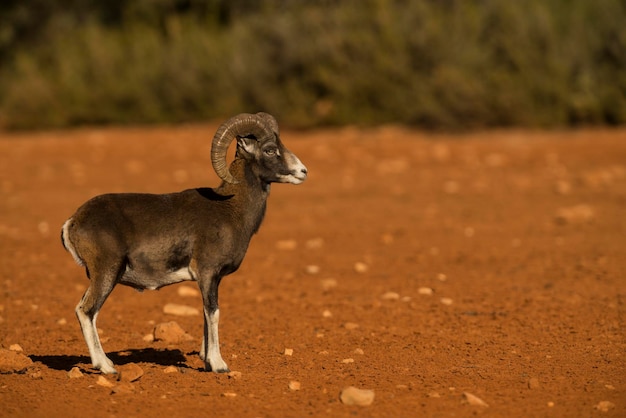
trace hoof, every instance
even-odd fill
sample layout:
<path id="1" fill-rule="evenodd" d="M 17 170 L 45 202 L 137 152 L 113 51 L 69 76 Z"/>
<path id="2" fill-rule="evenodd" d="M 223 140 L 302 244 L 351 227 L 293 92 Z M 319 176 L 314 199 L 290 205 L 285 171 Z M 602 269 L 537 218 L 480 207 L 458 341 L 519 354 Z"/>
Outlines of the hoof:
<path id="1" fill-rule="evenodd" d="M 215 368 L 215 369 L 212 368 L 209 363 L 205 363 L 205 371 L 219 373 L 228 373 L 231 371 L 230 370 L 227 366 Z"/>

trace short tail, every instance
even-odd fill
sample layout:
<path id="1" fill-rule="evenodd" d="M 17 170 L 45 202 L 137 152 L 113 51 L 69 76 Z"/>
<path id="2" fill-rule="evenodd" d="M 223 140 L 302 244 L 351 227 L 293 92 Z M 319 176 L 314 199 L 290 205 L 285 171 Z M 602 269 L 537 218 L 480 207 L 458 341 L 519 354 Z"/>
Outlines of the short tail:
<path id="1" fill-rule="evenodd" d="M 74 247 L 70 239 L 69 233 L 69 229 L 73 220 L 72 217 L 66 221 L 62 227 L 61 232 L 61 240 L 64 247 L 71 254 L 75 261 L 79 266 L 84 266 L 84 262 L 79 256 Z"/>

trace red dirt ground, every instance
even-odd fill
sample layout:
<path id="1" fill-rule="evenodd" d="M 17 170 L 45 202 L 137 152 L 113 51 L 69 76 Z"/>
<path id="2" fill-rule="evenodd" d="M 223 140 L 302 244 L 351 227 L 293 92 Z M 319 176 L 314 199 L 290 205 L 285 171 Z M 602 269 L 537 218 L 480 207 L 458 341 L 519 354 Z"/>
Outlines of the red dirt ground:
<path id="1" fill-rule="evenodd" d="M 215 125 L 168 128 L 91 129 L 35 134 L 1 134 L 0 147 L 0 348 L 18 344 L 34 363 L 23 373 L 0 374 L 0 417 L 188 417 L 194 416 L 253 417 L 351 416 L 626 417 L 626 131 L 527 132 L 509 131 L 454 136 L 425 134 L 397 127 L 363 130 L 353 128 L 310 132 L 283 131 L 284 142 L 309 166 L 310 178 L 300 186 L 274 184 L 265 222 L 252 242 L 241 269 L 224 280 L 220 289 L 222 355 L 238 377 L 204 372 L 197 356 L 202 328 L 201 316 L 177 317 L 163 313 L 164 305 L 171 302 L 202 308 L 199 297 L 178 295 L 181 284 L 142 293 L 118 286 L 102 309 L 98 324 L 105 350 L 121 369 L 135 362 L 145 374 L 130 384 L 106 377 L 115 387 L 100 386 L 73 310 L 89 281 L 59 243 L 60 227 L 82 202 L 99 193 L 130 191 L 158 193 L 218 184 L 208 156 Z M 195 339 L 178 344 L 144 341 L 157 323 L 175 321 Z M 338 395 L 347 385 L 375 391 L 375 400 L 370 407 L 342 405 Z M 473 406 L 464 399 L 465 391 L 482 399 L 488 406 Z M 67 372 L 77 365 L 84 376 L 70 379 Z M 300 382 L 300 390 L 289 389 L 292 381 Z M 177 367 L 175 374 L 163 372 L 169 366 Z"/>

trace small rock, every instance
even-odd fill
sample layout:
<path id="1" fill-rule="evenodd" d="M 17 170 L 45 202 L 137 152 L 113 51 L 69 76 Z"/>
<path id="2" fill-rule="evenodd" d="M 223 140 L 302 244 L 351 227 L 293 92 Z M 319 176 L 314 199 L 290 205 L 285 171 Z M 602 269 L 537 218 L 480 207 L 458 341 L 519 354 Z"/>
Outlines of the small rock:
<path id="1" fill-rule="evenodd" d="M 441 273 L 440 272 L 437 276 L 437 280 L 444 282 L 447 280 L 447 276 L 445 274 Z"/>
<path id="2" fill-rule="evenodd" d="M 199 309 L 185 305 L 181 305 L 172 303 L 169 303 L 164 306 L 163 311 L 166 315 L 167 314 L 178 316 L 196 316 L 200 314 Z"/>
<path id="3" fill-rule="evenodd" d="M 118 367 L 118 380 L 129 382 L 133 382 L 137 380 L 143 376 L 144 372 L 141 367 L 134 363 L 129 363 Z"/>
<path id="4" fill-rule="evenodd" d="M 364 350 L 363 350 L 360 348 L 356 348 L 354 351 L 355 354 L 360 355 L 364 355 Z"/>
<path id="5" fill-rule="evenodd" d="M 365 389 L 359 389 L 353 386 L 349 386 L 341 391 L 340 396 L 340 401 L 345 405 L 349 405 L 368 406 L 372 404 L 374 400 L 375 395 L 374 391 Z"/>
<path id="6" fill-rule="evenodd" d="M 74 379 L 83 377 L 83 373 L 81 371 L 78 367 L 74 367 L 68 372 L 68 376 L 70 379 Z"/>
<path id="7" fill-rule="evenodd" d="M 284 351 L 284 355 L 288 356 L 292 356 L 294 350 L 290 348 L 285 348 Z"/>
<path id="8" fill-rule="evenodd" d="M 4 349 L 0 349 L 0 374 L 25 373 L 26 371 L 33 363 L 31 359 L 23 354 L 13 351 Z"/>
<path id="9" fill-rule="evenodd" d="M 23 348 L 18 344 L 11 344 L 9 348 L 10 351 L 16 352 L 20 353 L 23 352 Z"/>
<path id="10" fill-rule="evenodd" d="M 428 395 L 427 396 L 431 398 L 439 398 L 442 396 L 437 392 L 433 392 L 435 391 L 428 393 Z"/>
<path id="11" fill-rule="evenodd" d="M 389 292 L 384 293 L 381 297 L 383 300 L 394 300 L 392 301 L 398 300 L 400 299 L 400 295 L 398 293 L 389 291 Z"/>
<path id="12" fill-rule="evenodd" d="M 324 291 L 328 291 L 336 287 L 337 287 L 337 281 L 336 279 L 328 278 L 329 279 L 324 279 L 320 281 L 321 286 Z"/>
<path id="13" fill-rule="evenodd" d="M 222 397 L 233 398 L 237 396 L 237 394 L 233 392 L 225 392 L 221 394 Z"/>
<path id="14" fill-rule="evenodd" d="M 474 395 L 468 392 L 464 392 L 462 395 L 465 402 L 466 402 L 470 405 L 475 406 L 488 407 L 488 404 L 481 399 Z"/>
<path id="15" fill-rule="evenodd" d="M 150 343 L 154 341 L 155 337 L 154 338 L 154 334 L 147 334 L 142 337 L 143 341 L 148 342 Z"/>
<path id="16" fill-rule="evenodd" d="M 441 303 L 447 306 L 449 306 L 453 304 L 453 300 L 451 298 L 443 297 L 445 298 L 441 298 L 440 301 Z"/>
<path id="17" fill-rule="evenodd" d="M 539 380 L 535 377 L 528 379 L 528 388 L 532 390 L 538 389 L 540 387 Z"/>
<path id="18" fill-rule="evenodd" d="M 418 293 L 421 295 L 427 295 L 429 296 L 433 294 L 433 289 L 428 287 L 421 287 L 418 289 Z"/>
<path id="19" fill-rule="evenodd" d="M 64 318 L 60 318 L 57 322 L 57 324 L 62 326 L 67 324 L 67 320 Z"/>
<path id="20" fill-rule="evenodd" d="M 163 372 L 168 374 L 171 373 L 179 373 L 179 371 L 178 367 L 171 365 L 169 366 L 167 366 L 163 371 Z"/>
<path id="21" fill-rule="evenodd" d="M 354 270 L 358 273 L 364 273 L 368 271 L 369 270 L 369 266 L 366 264 L 362 262 L 358 262 L 354 264 Z"/>
<path id="22" fill-rule="evenodd" d="M 595 409 L 602 412 L 607 412 L 612 409 L 615 408 L 615 404 L 609 401 L 602 401 L 600 402 L 594 406 L 594 410 Z"/>
<path id="23" fill-rule="evenodd" d="M 199 290 L 190 286 L 180 286 L 177 291 L 178 295 L 182 297 L 198 297 L 201 295 L 200 294 Z"/>
<path id="24" fill-rule="evenodd" d="M 290 381 L 288 385 L 288 388 L 292 391 L 297 391 L 301 389 L 301 383 L 297 381 Z"/>
<path id="25" fill-rule="evenodd" d="M 96 382 L 96 384 L 100 385 L 101 386 L 110 388 L 114 387 L 114 383 L 110 381 L 103 376 L 99 376 Z"/>
<path id="26" fill-rule="evenodd" d="M 238 380 L 242 377 L 242 373 L 238 371 L 229 371 L 227 375 L 229 379 Z"/>
<path id="27" fill-rule="evenodd" d="M 314 238 L 306 241 L 306 245 L 305 243 L 307 249 L 318 249 L 324 246 L 324 242 L 323 238 Z"/>
<path id="28" fill-rule="evenodd" d="M 295 250 L 297 247 L 297 241 L 293 240 L 281 240 L 276 242 L 276 248 L 280 250 L 286 250 L 290 251 L 291 250 Z"/>
<path id="29" fill-rule="evenodd" d="M 555 216 L 555 221 L 559 224 L 580 224 L 590 222 L 594 218 L 595 214 L 593 208 L 588 205 L 583 204 L 574 206 L 562 208 L 558 210 Z"/>
<path id="30" fill-rule="evenodd" d="M 340 361 L 344 364 L 347 364 L 354 363 L 354 359 L 352 358 L 347 358 Z"/>
<path id="31" fill-rule="evenodd" d="M 112 389 L 112 394 L 125 394 L 134 393 L 135 389 L 134 385 L 133 385 L 129 382 L 124 382 L 114 386 Z"/>
<path id="32" fill-rule="evenodd" d="M 359 328 L 359 325 L 355 323 L 349 322 L 348 322 L 344 324 L 343 327 L 348 330 L 354 330 Z"/>
<path id="33" fill-rule="evenodd" d="M 188 334 L 175 322 L 171 321 L 172 322 L 162 323 L 155 326 L 154 333 L 154 339 L 157 341 L 163 341 L 167 343 L 178 343 L 193 340 L 193 337 Z"/>
<path id="34" fill-rule="evenodd" d="M 320 268 L 318 265 L 308 265 L 307 267 L 306 265 L 305 271 L 307 274 L 314 275 L 319 273 L 321 269 Z"/>
<path id="35" fill-rule="evenodd" d="M 331 311 L 329 310 L 324 310 L 322 314 L 323 317 L 325 318 L 329 318 L 333 316 Z"/>

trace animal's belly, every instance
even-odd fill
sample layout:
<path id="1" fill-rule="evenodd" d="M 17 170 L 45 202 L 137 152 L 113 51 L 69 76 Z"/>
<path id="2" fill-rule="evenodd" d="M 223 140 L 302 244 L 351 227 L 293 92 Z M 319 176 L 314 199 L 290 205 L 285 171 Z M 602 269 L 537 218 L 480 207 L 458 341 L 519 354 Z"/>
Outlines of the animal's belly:
<path id="1" fill-rule="evenodd" d="M 160 271 L 153 271 L 149 272 L 136 270 L 127 267 L 125 272 L 120 281 L 121 284 L 133 287 L 140 290 L 148 289 L 149 290 L 155 290 L 165 286 L 185 281 L 195 280 L 187 267 L 179 269 L 175 271 L 168 272 Z"/>

